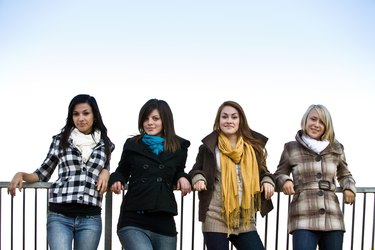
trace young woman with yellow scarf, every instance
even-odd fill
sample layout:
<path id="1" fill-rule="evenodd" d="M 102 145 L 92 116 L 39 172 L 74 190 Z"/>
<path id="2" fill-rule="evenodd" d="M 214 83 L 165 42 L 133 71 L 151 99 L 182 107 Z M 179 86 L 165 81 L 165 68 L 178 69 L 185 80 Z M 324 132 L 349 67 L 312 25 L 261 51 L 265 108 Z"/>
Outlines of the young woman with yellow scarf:
<path id="1" fill-rule="evenodd" d="M 190 173 L 194 189 L 199 192 L 199 219 L 202 223 L 202 229 L 207 250 L 228 250 L 230 241 L 238 250 L 265 249 L 255 227 L 255 216 L 258 211 L 264 216 L 273 209 L 271 198 L 274 192 L 274 182 L 273 177 L 267 169 L 266 164 L 266 154 L 265 145 L 268 139 L 261 134 L 251 130 L 242 107 L 238 103 L 231 101 L 226 101 L 218 109 L 214 125 L 214 131 L 203 139 L 194 165 Z"/>

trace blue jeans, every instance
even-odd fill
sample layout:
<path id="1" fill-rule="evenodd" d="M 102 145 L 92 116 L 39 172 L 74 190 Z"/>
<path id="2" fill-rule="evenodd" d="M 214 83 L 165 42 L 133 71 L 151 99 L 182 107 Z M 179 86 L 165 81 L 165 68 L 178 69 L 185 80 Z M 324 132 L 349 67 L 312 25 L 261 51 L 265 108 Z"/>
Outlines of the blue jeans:
<path id="1" fill-rule="evenodd" d="M 316 247 L 319 246 L 319 250 L 342 250 L 343 246 L 343 237 L 344 231 L 323 231 L 301 230 L 297 230 L 293 232 L 293 250 L 316 250 Z"/>
<path id="2" fill-rule="evenodd" d="M 56 213 L 52 212 L 48 212 L 47 223 L 47 237 L 49 246 L 51 250 L 71 250 L 73 239 L 74 241 L 74 250 L 97 250 L 101 235 L 102 227 L 101 215 L 82 217 L 68 217 L 61 214 Z"/>
<path id="3" fill-rule="evenodd" d="M 223 233 L 209 232 L 205 232 L 203 233 L 206 246 L 207 246 L 207 250 L 229 250 L 229 241 L 235 246 L 237 250 L 264 250 L 264 247 L 260 238 L 257 231 L 249 231 L 251 232 L 241 233 L 237 235 L 230 235 L 228 239 L 227 234 Z"/>
<path id="4" fill-rule="evenodd" d="M 155 233 L 148 230 L 145 230 L 141 228 L 131 226 L 127 226 L 118 230 L 117 233 L 123 248 L 126 250 L 176 250 L 177 242 L 177 236 L 168 236 Z"/>

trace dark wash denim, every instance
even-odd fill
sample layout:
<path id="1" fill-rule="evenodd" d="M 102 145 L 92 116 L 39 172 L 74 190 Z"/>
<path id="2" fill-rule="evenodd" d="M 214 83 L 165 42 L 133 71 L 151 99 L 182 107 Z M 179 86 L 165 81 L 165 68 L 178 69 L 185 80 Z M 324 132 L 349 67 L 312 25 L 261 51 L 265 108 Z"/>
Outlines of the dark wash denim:
<path id="1" fill-rule="evenodd" d="M 297 230 L 293 232 L 293 250 L 316 250 L 317 246 L 319 246 L 319 250 L 342 250 L 343 246 L 343 239 L 344 231 L 323 231 L 301 230 Z"/>
<path id="2" fill-rule="evenodd" d="M 127 226 L 118 230 L 117 233 L 123 248 L 126 250 L 176 250 L 177 242 L 177 236 L 168 236 L 155 233 L 151 231 L 136 227 L 131 226 Z"/>
<path id="3" fill-rule="evenodd" d="M 237 235 L 230 235 L 228 239 L 227 234 L 223 233 L 209 232 L 205 232 L 203 233 L 206 246 L 207 246 L 207 250 L 229 250 L 229 241 L 235 246 L 237 250 L 264 250 L 264 247 L 260 238 L 257 231 L 249 231 L 251 232 L 241 233 Z"/>

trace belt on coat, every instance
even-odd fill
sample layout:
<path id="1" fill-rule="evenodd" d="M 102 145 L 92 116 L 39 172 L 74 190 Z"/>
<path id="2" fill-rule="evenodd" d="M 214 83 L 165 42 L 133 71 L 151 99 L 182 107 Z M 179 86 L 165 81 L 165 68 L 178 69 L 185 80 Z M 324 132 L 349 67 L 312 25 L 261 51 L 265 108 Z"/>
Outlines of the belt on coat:
<path id="1" fill-rule="evenodd" d="M 321 180 L 319 181 L 314 181 L 297 185 L 294 188 L 297 193 L 302 191 L 305 190 L 317 189 L 321 190 L 330 191 L 334 191 L 336 190 L 336 186 L 334 183 L 327 180 Z"/>

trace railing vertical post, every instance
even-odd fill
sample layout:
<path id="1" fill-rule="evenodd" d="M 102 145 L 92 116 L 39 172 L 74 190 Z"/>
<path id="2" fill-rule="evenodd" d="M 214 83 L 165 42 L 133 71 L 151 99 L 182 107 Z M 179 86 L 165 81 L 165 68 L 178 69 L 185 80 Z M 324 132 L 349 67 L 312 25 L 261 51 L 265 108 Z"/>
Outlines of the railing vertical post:
<path id="1" fill-rule="evenodd" d="M 38 233 L 37 228 L 37 204 L 38 206 L 37 197 L 37 190 L 39 189 L 35 188 L 34 191 L 35 189 L 35 203 L 34 216 L 35 220 L 34 225 L 34 249 L 37 250 L 37 231 Z"/>
<path id="2" fill-rule="evenodd" d="M 1 250 L 2 236 L 1 225 L 2 227 L 2 202 L 0 202 L 0 250 Z M 2 201 L 2 189 L 0 186 L 0 201 Z"/>
<path id="3" fill-rule="evenodd" d="M 194 250 L 194 245 L 195 239 L 194 241 L 195 235 L 195 197 L 196 193 L 197 192 L 193 191 L 193 195 L 192 208 L 192 236 L 191 235 L 192 240 L 191 245 L 192 243 L 192 250 Z"/>
<path id="4" fill-rule="evenodd" d="M 11 240 L 10 245 L 11 243 L 11 250 L 13 250 L 13 233 L 14 227 L 13 223 L 14 213 L 13 214 L 14 207 L 13 200 L 14 202 L 14 197 L 11 197 L 11 235 L 10 233 Z"/>
<path id="5" fill-rule="evenodd" d="M 362 226 L 362 230 L 361 245 L 361 249 L 363 250 L 364 248 L 364 240 L 365 224 L 366 208 L 366 193 L 364 193 L 363 208 Z"/>
<path id="6" fill-rule="evenodd" d="M 265 250 L 267 250 L 267 241 L 268 227 L 268 215 L 266 215 L 265 218 L 265 233 L 264 242 Z"/>
<path id="7" fill-rule="evenodd" d="M 280 200 L 280 192 L 278 192 L 277 194 L 277 198 L 276 213 L 277 211 L 276 216 L 276 228 L 275 245 L 275 250 L 279 249 L 278 248 L 278 242 L 279 226 L 279 216 Z"/>
<path id="8" fill-rule="evenodd" d="M 183 196 L 181 191 L 181 202 L 180 217 L 180 250 L 182 250 L 183 242 L 182 243 L 183 239 L 183 215 L 184 201 Z"/>
<path id="9" fill-rule="evenodd" d="M 107 191 L 109 192 L 106 192 L 105 203 L 105 228 L 104 239 L 105 237 L 104 248 L 106 250 L 111 250 L 112 248 L 112 199 L 113 201 L 112 192 Z"/>
<path id="10" fill-rule="evenodd" d="M 48 210 L 49 202 L 49 189 L 46 189 L 47 191 L 46 207 L 46 219 L 48 216 L 48 212 L 49 208 Z M 46 236 L 46 249 L 48 249 L 48 239 Z"/>
<path id="11" fill-rule="evenodd" d="M 373 224 L 372 231 L 372 238 L 371 243 L 372 241 L 371 245 L 371 249 L 374 249 L 374 244 L 375 228 L 375 194 L 373 194 L 374 198 L 373 209 L 373 221 L 372 226 Z"/>
<path id="12" fill-rule="evenodd" d="M 23 224 L 22 235 L 22 244 L 23 248 L 21 249 L 25 250 L 25 225 L 26 227 L 25 218 L 25 211 L 26 205 L 25 207 L 26 199 L 25 188 L 23 188 L 23 193 L 22 191 L 23 197 L 23 209 L 22 216 L 23 214 L 22 220 Z"/>
<path id="13" fill-rule="evenodd" d="M 353 241 L 354 243 L 354 238 L 355 222 L 355 203 L 353 204 L 352 219 L 352 225 L 351 240 L 351 250 L 355 249 L 354 248 Z"/>

